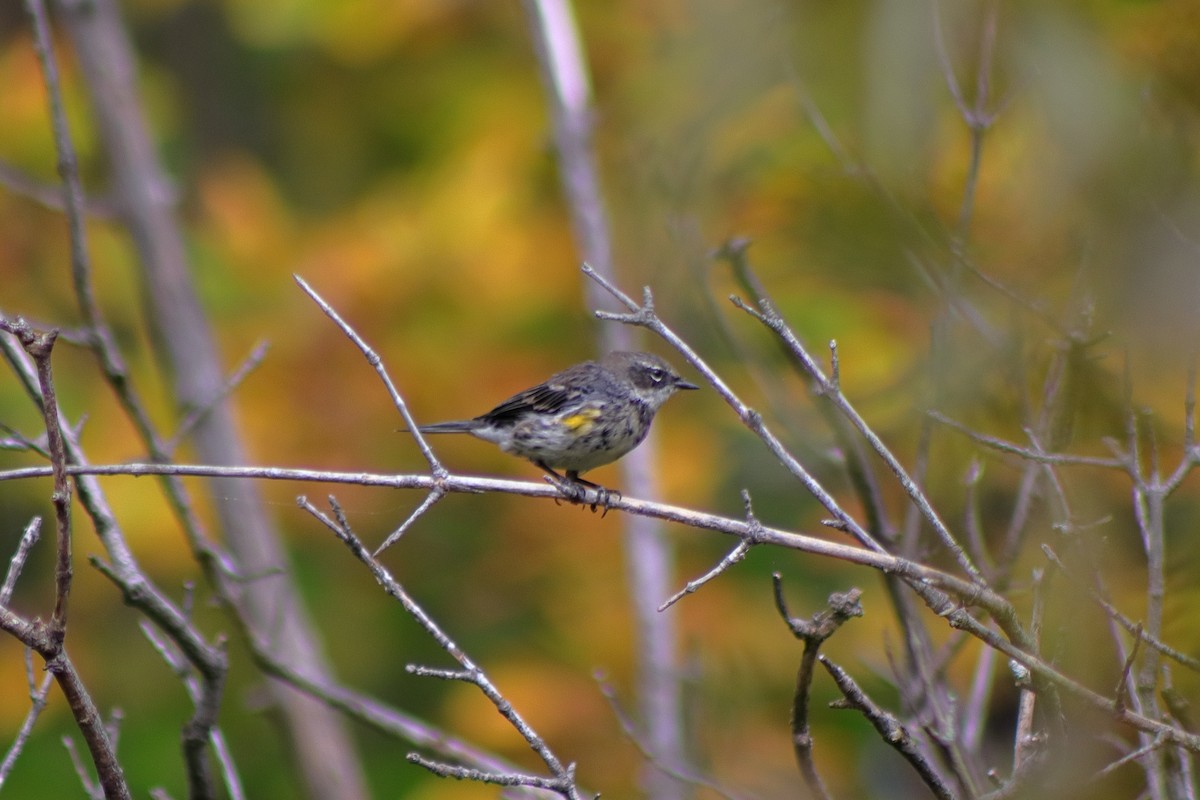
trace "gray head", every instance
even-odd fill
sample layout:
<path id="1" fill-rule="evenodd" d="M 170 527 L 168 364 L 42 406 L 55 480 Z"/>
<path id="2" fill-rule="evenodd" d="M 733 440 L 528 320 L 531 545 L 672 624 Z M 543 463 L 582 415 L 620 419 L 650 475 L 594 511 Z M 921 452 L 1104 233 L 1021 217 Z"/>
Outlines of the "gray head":
<path id="1" fill-rule="evenodd" d="M 685 380 L 664 360 L 653 354 L 642 352 L 630 352 L 618 351 L 609 353 L 600 360 L 600 365 L 618 376 L 622 382 L 627 382 L 632 392 L 656 410 L 678 390 L 694 390 L 700 387 Z"/>

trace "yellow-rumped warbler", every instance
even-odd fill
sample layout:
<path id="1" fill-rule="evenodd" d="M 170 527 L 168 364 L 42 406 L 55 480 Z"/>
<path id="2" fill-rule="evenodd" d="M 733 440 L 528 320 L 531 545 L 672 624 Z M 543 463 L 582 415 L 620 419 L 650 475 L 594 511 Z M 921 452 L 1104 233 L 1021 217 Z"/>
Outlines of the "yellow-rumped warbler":
<path id="1" fill-rule="evenodd" d="M 500 446 L 503 451 L 528 459 L 557 479 L 557 485 L 570 499 L 581 500 L 581 493 L 571 490 L 581 485 L 599 490 L 602 504 L 607 502 L 607 490 L 579 477 L 580 473 L 613 462 L 631 451 L 644 440 L 657 410 L 678 390 L 695 390 L 699 387 L 683 379 L 662 358 L 644 352 L 611 352 L 598 361 L 586 361 L 567 368 L 538 385 L 518 393 L 486 413 L 471 419 L 418 426 L 422 433 L 467 433 Z M 555 469 L 565 470 L 566 479 L 557 473 Z"/>

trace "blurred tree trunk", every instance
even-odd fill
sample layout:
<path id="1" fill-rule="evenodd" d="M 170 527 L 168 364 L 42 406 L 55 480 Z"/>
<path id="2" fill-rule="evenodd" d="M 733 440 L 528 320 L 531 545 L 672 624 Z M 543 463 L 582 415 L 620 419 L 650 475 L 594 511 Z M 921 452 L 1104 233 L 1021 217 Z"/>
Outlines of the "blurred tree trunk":
<path id="1" fill-rule="evenodd" d="M 102 146 L 108 156 L 113 186 L 123 221 L 137 246 L 145 309 L 160 363 L 170 377 L 179 409 L 205 408 L 219 394 L 225 378 L 208 322 L 198 300 L 187 265 L 182 239 L 170 206 L 170 184 L 159 163 L 137 96 L 135 60 L 114 0 L 95 0 L 86 3 L 58 2 L 90 94 Z M 253 481 L 211 480 L 210 489 L 227 542 L 243 575 L 270 576 L 243 583 L 245 607 L 259 631 L 267 631 L 280 656 L 306 674 L 319 676 L 328 672 L 319 644 L 292 583 L 284 552 Z M 311 797 L 356 800 L 367 797 L 364 778 L 350 738 L 338 713 L 284 683 L 271 680 L 271 690 L 289 729 L 297 765 Z M 219 402 L 196 428 L 192 439 L 201 462 L 236 466 L 246 461 L 232 411 Z"/>
<path id="2" fill-rule="evenodd" d="M 659 522 L 646 516 L 622 516 L 630 595 L 635 614 L 639 735 L 654 761 L 645 774 L 644 792 L 656 800 L 682 800 L 691 794 L 690 787 L 662 768 L 683 771 L 687 760 L 682 708 L 682 688 L 678 658 L 678 634 L 673 614 L 659 612 L 659 604 L 672 594 L 675 553 Z M 569 0 L 527 0 L 525 4 L 554 122 L 559 171 L 576 241 L 584 261 L 598 273 L 616 284 L 612 253 L 611 233 L 591 141 L 593 115 L 589 75 Z M 659 497 L 653 432 L 646 442 L 619 461 L 623 489 L 651 501 Z M 598 352 L 635 349 L 635 340 L 630 326 L 610 323 L 597 328 Z M 616 310 L 613 300 L 595 281 L 584 279 L 584 299 L 590 308 Z"/>

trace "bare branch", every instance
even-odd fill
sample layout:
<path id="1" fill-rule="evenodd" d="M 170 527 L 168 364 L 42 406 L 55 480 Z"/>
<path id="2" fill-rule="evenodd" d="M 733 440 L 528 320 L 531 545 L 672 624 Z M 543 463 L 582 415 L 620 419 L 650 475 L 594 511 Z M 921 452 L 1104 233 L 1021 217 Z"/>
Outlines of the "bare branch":
<path id="1" fill-rule="evenodd" d="M 381 358 L 340 314 L 303 279 L 298 275 L 293 275 L 293 279 L 300 287 L 356 346 L 375 370 L 404 421 L 407 431 L 411 433 L 427 462 L 435 479 L 445 476 L 445 470 L 428 444 L 411 414 L 406 403 L 388 374 Z"/>
<path id="2" fill-rule="evenodd" d="M 967 436 L 978 443 L 996 450 L 1012 454 L 1036 463 L 1102 467 L 1125 470 L 1128 464 L 1122 459 L 1042 452 L 1040 449 L 1028 448 L 976 432 L 964 425 L 936 411 L 928 411 L 928 415 L 938 422 Z"/>
<path id="3" fill-rule="evenodd" d="M 638 304 L 585 263 L 582 268 L 583 272 L 601 285 L 631 311 L 627 315 L 599 311 L 595 314 L 601 318 L 647 327 L 663 338 L 683 356 L 706 380 L 735 412 L 747 427 L 762 439 L 770 451 L 843 526 L 845 530 L 866 546 L 881 553 L 886 549 L 855 521 L 784 446 L 780 440 L 770 431 L 759 413 L 746 405 L 696 352 L 658 319 L 654 312 L 652 295 L 648 287 L 645 288 L 642 305 Z"/>
<path id="4" fill-rule="evenodd" d="M 503 786 L 516 787 L 531 787 L 549 790 L 568 798 L 577 797 L 573 781 L 574 765 L 569 766 L 569 775 L 563 778 L 550 778 L 513 772 L 490 772 L 477 769 L 446 764 L 428 759 L 416 753 L 411 753 L 406 757 L 409 762 L 422 767 L 439 776 Z"/>
<path id="5" fill-rule="evenodd" d="M 680 781 L 698 786 L 713 792 L 726 800 L 739 800 L 737 796 L 712 780 L 689 770 L 685 771 L 672 765 L 664 763 L 660 757 L 652 751 L 638 731 L 635 722 L 621 704 L 616 689 L 598 673 L 595 677 L 602 695 L 607 701 L 624 735 L 638 750 L 643 758 L 668 775 Z"/>
<path id="6" fill-rule="evenodd" d="M 946 784 L 945 780 L 921 751 L 911 733 L 896 717 L 875 704 L 847 672 L 823 655 L 818 659 L 833 678 L 843 694 L 844 700 L 834 702 L 833 707 L 852 708 L 860 711 L 880 734 L 882 739 L 908 761 L 934 795 L 942 800 L 955 800 L 956 796 Z"/>
<path id="7" fill-rule="evenodd" d="M 336 521 L 323 513 L 301 496 L 298 505 L 329 528 L 354 556 L 366 566 L 380 585 L 435 641 L 447 654 L 464 668 L 460 674 L 443 673 L 439 677 L 468 681 L 475 685 L 539 756 L 553 774 L 552 784 L 540 788 L 552 788 L 575 800 L 580 796 L 574 783 L 573 768 L 564 766 L 543 740 L 490 680 L 484 672 L 442 629 L 371 554 L 345 523 L 344 516 L 334 497 L 328 498 Z"/>
<path id="8" fill-rule="evenodd" d="M 814 796 L 827 800 L 830 796 L 817 770 L 813 755 L 813 742 L 809 724 L 810 691 L 820 646 L 850 618 L 862 616 L 863 611 L 859 602 L 861 591 L 854 588 L 845 593 L 835 593 L 828 598 L 826 609 L 814 615 L 810 621 L 790 616 L 782 589 L 782 580 L 779 573 L 773 573 L 774 595 L 777 609 L 795 637 L 802 640 L 805 645 L 798 670 L 793 697 L 791 720 L 793 750 L 803 779 Z"/>
<path id="9" fill-rule="evenodd" d="M 1007 615 L 1005 600 L 984 588 L 944 572 L 901 557 L 763 526 L 757 531 L 746 521 L 623 496 L 612 498 L 611 510 L 619 510 L 679 523 L 692 528 L 711 530 L 743 538 L 754 534 L 763 544 L 773 544 L 831 557 L 871 567 L 953 593 L 964 602 L 983 607 L 993 614 Z M 436 479 L 428 475 L 416 475 L 344 472 L 273 467 L 222 467 L 203 465 L 130 463 L 118 465 L 80 465 L 66 467 L 69 475 L 126 476 L 169 475 L 293 481 L 431 490 Z M 562 498 L 557 489 L 546 484 L 471 476 L 449 475 L 441 482 L 447 492 L 478 494 L 488 492 L 499 492 L 556 500 Z M 0 471 L 0 482 L 46 476 L 52 471 L 46 467 L 27 467 Z"/>
<path id="10" fill-rule="evenodd" d="M 865 529 L 885 541 L 890 541 L 894 535 L 886 510 L 886 505 L 876 472 L 866 449 L 850 423 L 820 391 L 812 391 L 818 411 L 836 438 L 838 448 L 846 455 L 846 466 L 850 479 L 866 512 Z M 770 304 L 765 288 L 751 267 L 747 254 L 749 239 L 730 239 L 719 248 L 718 255 L 729 263 L 735 277 L 744 290 L 760 304 Z M 812 388 L 812 379 L 788 348 L 781 345 L 781 350 L 798 374 Z M 831 369 L 834 374 L 834 383 L 840 386 L 840 364 L 835 341 L 830 341 Z M 731 302 L 762 321 L 762 315 L 734 295 Z"/>
<path id="11" fill-rule="evenodd" d="M 435 483 L 434 487 L 421 503 L 397 529 L 388 536 L 382 544 L 377 547 L 373 554 L 376 557 L 401 538 L 404 533 L 423 515 L 435 504 L 446 495 L 446 490 L 439 484 Z M 606 504 L 605 513 L 608 509 Z"/>
<path id="12" fill-rule="evenodd" d="M 933 588 L 954 594 L 963 605 L 980 605 L 1012 631 L 1012 608 L 1004 599 L 985 588 L 911 560 L 763 526 L 759 537 L 763 544 L 773 544 L 863 565 L 899 576 L 911 586 Z M 67 467 L 68 474 L 119 475 L 173 474 L 357 484 L 401 488 L 432 488 L 432 477 L 425 475 L 389 475 L 255 467 L 217 467 L 193 465 L 132 464 Z M 951 626 L 961 628 L 1029 668 L 1039 676 L 1097 708 L 1110 709 L 1111 702 L 1068 677 L 1030 651 L 999 636 L 943 597 L 922 595 L 933 611 L 944 617 Z M 679 523 L 695 529 L 711 530 L 744 538 L 751 531 L 744 521 L 621 496 L 613 501 L 611 508 Z M 543 484 L 451 475 L 443 483 L 448 491 L 474 493 L 501 491 L 550 499 L 561 497 L 555 488 Z M 1200 738 L 1159 722 L 1128 711 L 1115 715 L 1114 719 L 1152 733 L 1164 731 L 1182 746 L 1200 753 Z M 0 471 L 0 481 L 48 475 L 48 467 Z"/>
<path id="13" fill-rule="evenodd" d="M 162 449 L 169 454 L 174 453 L 182 441 L 190 435 L 208 416 L 217 405 L 225 401 L 265 359 L 269 346 L 267 342 L 259 341 L 241 364 L 236 368 L 213 398 L 202 406 L 191 409 L 180 423 L 175 434 L 162 444 Z"/>
<path id="14" fill-rule="evenodd" d="M 1091 598 L 1109 617 L 1115 621 L 1131 635 L 1136 637 L 1148 646 L 1156 649 L 1169 658 L 1194 671 L 1200 672 L 1200 660 L 1190 656 L 1151 636 L 1145 632 L 1141 623 L 1136 622 L 1118 609 L 1094 588 L 1087 586 L 1067 568 L 1056 553 L 1047 545 L 1042 545 L 1042 551 L 1057 569 L 1088 593 Z"/>
<path id="15" fill-rule="evenodd" d="M 747 520 L 750 526 L 750 531 L 716 566 L 699 578 L 688 582 L 685 587 L 659 606 L 658 610 L 662 612 L 687 595 L 693 593 L 706 583 L 710 581 L 744 559 L 752 546 L 757 543 L 757 533 L 762 526 L 754 515 L 748 490 L 743 490 L 742 494 Z"/>
<path id="16" fill-rule="evenodd" d="M 0 789 L 1 791 L 7 778 L 11 772 L 24 747 L 32 733 L 34 725 L 46 705 L 47 698 L 53 679 L 53 675 L 47 673 L 42 678 L 40 684 L 35 687 L 31 684 L 30 689 L 31 706 L 15 736 L 13 741 L 0 764 Z M 27 666 L 32 666 L 32 651 L 27 648 L 26 653 Z"/>
<path id="17" fill-rule="evenodd" d="M 3 583 L 0 587 L 0 606 L 8 606 L 17 581 L 31 550 L 40 538 L 41 522 L 41 517 L 34 517 L 26 527 L 18 545 L 17 550 L 10 561 L 9 567 Z"/>

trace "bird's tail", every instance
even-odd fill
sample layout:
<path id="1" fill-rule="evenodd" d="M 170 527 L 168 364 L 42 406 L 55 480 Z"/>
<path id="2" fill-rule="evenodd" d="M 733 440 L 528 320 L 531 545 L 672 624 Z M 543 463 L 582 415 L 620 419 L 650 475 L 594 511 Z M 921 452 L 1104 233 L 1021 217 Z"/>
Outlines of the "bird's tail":
<path id="1" fill-rule="evenodd" d="M 430 434 L 451 433 L 471 433 L 477 429 L 481 423 L 476 420 L 456 420 L 436 423 L 418 426 L 418 430 L 422 433 Z M 408 429 L 399 429 L 405 431 Z"/>

